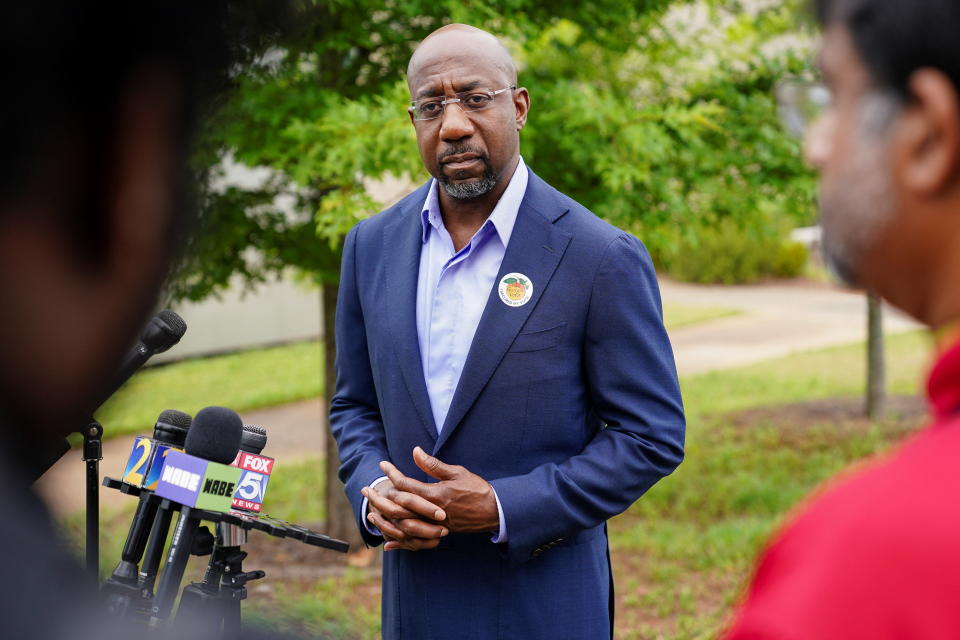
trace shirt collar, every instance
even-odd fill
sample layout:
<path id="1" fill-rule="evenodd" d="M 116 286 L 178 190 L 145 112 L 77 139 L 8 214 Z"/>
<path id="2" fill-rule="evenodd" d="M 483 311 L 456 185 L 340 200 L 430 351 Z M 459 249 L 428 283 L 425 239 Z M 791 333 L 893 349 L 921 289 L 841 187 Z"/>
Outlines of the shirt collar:
<path id="1" fill-rule="evenodd" d="M 504 247 L 508 245 L 528 182 L 528 171 L 521 156 L 505 191 L 487 220 L 495 229 Z M 438 189 L 438 181 L 433 178 L 421 212 L 422 234 L 422 242 L 427 243 L 431 227 L 439 230 L 443 224 L 440 212 Z"/>

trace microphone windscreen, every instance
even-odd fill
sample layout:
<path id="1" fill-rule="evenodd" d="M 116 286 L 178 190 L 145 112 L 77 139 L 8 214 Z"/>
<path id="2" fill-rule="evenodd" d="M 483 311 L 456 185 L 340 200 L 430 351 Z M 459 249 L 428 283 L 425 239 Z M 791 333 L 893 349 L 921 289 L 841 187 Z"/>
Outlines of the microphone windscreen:
<path id="1" fill-rule="evenodd" d="M 187 413 L 175 410 L 165 410 L 159 416 L 156 423 L 154 433 L 154 439 L 164 443 L 170 445 L 180 448 L 184 446 L 188 430 L 192 422 L 192 417 Z"/>
<path id="2" fill-rule="evenodd" d="M 248 453 L 260 454 L 265 446 L 267 441 L 267 434 L 264 428 L 258 425 L 250 424 L 244 424 L 240 447 L 241 450 Z"/>
<path id="3" fill-rule="evenodd" d="M 154 353 L 162 353 L 178 343 L 185 333 L 187 328 L 185 321 L 176 313 L 171 310 L 163 310 L 149 321 L 141 337 L 142 342 Z"/>
<path id="4" fill-rule="evenodd" d="M 242 421 L 237 413 L 227 408 L 212 406 L 200 410 L 194 418 L 191 426 L 187 433 L 184 449 L 188 454 L 211 461 L 227 465 L 233 462 L 239 450 L 243 429 Z"/>

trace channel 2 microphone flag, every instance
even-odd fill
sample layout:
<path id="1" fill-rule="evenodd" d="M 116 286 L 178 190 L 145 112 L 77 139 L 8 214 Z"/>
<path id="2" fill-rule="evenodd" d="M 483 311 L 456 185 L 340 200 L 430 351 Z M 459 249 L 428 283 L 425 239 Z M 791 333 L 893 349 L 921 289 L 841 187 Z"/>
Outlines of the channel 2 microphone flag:
<path id="1" fill-rule="evenodd" d="M 275 459 L 269 457 L 247 452 L 241 450 L 238 454 L 232 465 L 241 469 L 240 480 L 233 498 L 233 508 L 251 512 L 260 513 L 269 479 L 275 463 Z"/>
<path id="2" fill-rule="evenodd" d="M 121 478 L 123 482 L 152 491 L 156 490 L 168 452 L 183 450 L 160 442 L 149 437 L 137 436 Z"/>
<path id="3" fill-rule="evenodd" d="M 236 467 L 213 462 L 172 449 L 167 455 L 155 493 L 159 496 L 186 506 L 220 512 L 226 512 L 231 509 L 235 492 L 239 483 L 242 470 Z"/>

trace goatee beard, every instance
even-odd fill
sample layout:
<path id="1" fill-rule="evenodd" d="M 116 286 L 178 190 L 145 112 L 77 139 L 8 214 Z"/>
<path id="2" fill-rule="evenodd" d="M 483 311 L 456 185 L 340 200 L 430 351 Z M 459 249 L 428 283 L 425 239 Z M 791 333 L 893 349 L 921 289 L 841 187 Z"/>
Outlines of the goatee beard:
<path id="1" fill-rule="evenodd" d="M 484 155 L 479 158 L 483 163 L 484 167 L 483 175 L 477 180 L 466 182 L 451 182 L 450 178 L 441 170 L 438 180 L 446 193 L 452 197 L 459 200 L 467 200 L 477 198 L 490 192 L 497 184 L 497 177 L 489 161 Z"/>

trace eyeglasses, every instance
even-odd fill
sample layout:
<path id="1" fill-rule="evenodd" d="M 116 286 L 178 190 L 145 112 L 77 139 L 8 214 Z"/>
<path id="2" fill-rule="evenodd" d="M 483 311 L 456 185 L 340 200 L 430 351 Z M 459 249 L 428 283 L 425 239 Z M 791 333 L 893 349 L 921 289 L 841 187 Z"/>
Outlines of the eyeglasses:
<path id="1" fill-rule="evenodd" d="M 813 123 L 819 119 L 832 104 L 832 95 L 829 89 L 822 83 L 793 79 L 788 79 L 777 84 L 775 91 L 780 118 L 788 132 L 797 137 L 803 137 Z"/>
<path id="2" fill-rule="evenodd" d="M 507 91 L 515 90 L 517 86 L 513 85 L 496 91 L 487 91 L 477 90 L 453 94 L 455 98 L 427 98 L 412 102 L 408 109 L 413 116 L 414 120 L 428 120 L 435 119 L 441 116 L 447 104 L 456 103 L 468 114 L 488 108 L 493 102 L 496 96 Z"/>

